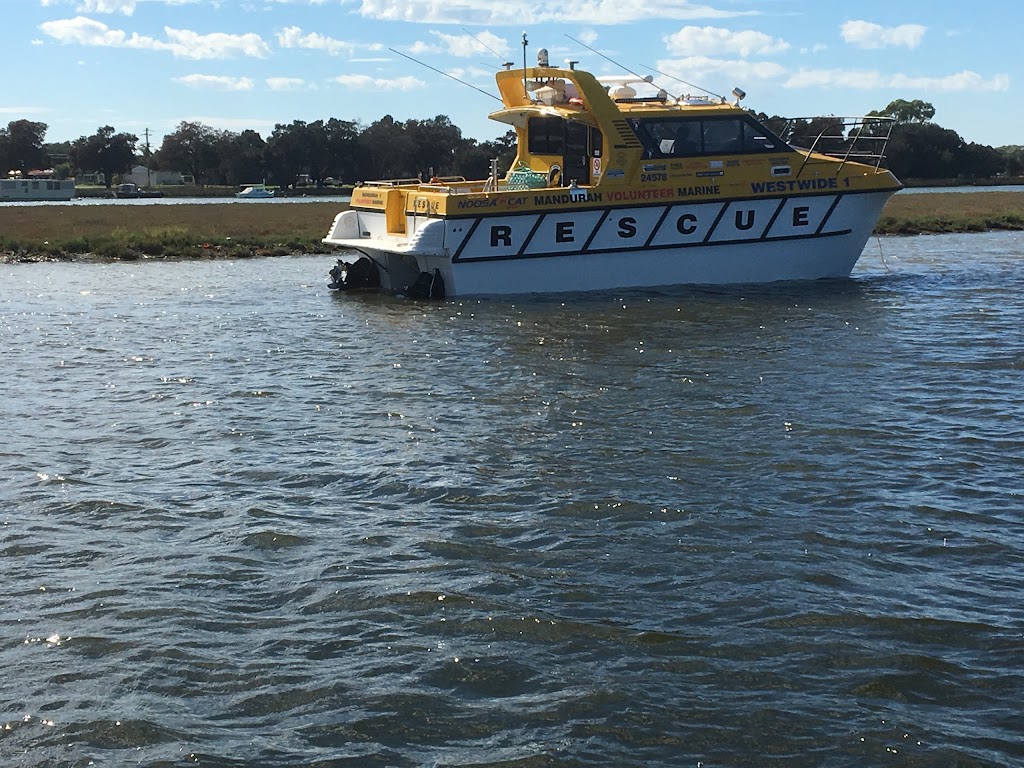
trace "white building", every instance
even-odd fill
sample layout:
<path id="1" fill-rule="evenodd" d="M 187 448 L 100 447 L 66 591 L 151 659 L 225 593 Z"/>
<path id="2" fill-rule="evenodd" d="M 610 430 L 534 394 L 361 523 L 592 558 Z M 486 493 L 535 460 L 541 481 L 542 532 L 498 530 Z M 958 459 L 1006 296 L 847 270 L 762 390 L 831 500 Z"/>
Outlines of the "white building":
<path id="1" fill-rule="evenodd" d="M 140 187 L 163 185 L 180 185 L 185 183 L 183 174 L 179 172 L 163 171 L 149 171 L 144 165 L 137 165 L 132 167 L 131 172 L 122 176 L 122 181 L 133 183 Z"/>

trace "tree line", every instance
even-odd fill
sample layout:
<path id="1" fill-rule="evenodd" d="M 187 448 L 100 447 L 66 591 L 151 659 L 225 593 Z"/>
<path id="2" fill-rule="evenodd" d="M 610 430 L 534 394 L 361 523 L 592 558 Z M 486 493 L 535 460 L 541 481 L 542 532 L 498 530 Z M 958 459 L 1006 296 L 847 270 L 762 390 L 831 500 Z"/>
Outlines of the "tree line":
<path id="1" fill-rule="evenodd" d="M 95 134 L 69 142 L 45 144 L 46 123 L 17 120 L 0 129 L 0 174 L 53 168 L 59 176 L 67 177 L 99 172 L 108 186 L 138 162 L 153 170 L 181 172 L 201 185 L 239 185 L 261 181 L 287 188 L 302 181 L 319 186 L 332 183 L 349 184 L 368 179 L 442 176 L 487 177 L 492 159 L 497 157 L 502 171 L 514 160 L 516 136 L 513 130 L 490 142 L 463 137 L 461 130 L 443 114 L 428 120 L 397 121 L 387 115 L 369 125 L 336 119 L 277 124 L 267 140 L 251 129 L 238 133 L 215 129 L 198 122 L 183 122 L 153 151 L 134 134 L 116 132 L 112 126 L 100 127 Z M 926 101 L 900 99 L 868 115 L 892 117 L 895 121 L 887 147 L 885 164 L 898 178 L 930 180 L 972 179 L 1024 175 L 1024 146 L 993 147 L 964 141 L 956 132 L 932 122 L 936 109 Z M 770 128 L 787 122 L 784 118 L 758 115 Z M 801 128 L 808 135 L 821 127 L 812 122 Z"/>
<path id="2" fill-rule="evenodd" d="M 492 158 L 501 158 L 506 169 L 515 155 L 515 134 L 512 130 L 497 140 L 480 142 L 462 136 L 461 130 L 445 116 L 400 122 L 387 115 L 369 125 L 336 119 L 277 124 L 266 141 L 253 129 L 238 133 L 215 129 L 198 122 L 183 122 L 153 151 L 141 145 L 136 134 L 116 133 L 112 126 L 100 127 L 95 134 L 71 142 L 45 144 L 46 124 L 19 119 L 0 129 L 0 174 L 15 170 L 27 173 L 34 169 L 53 168 L 58 175 L 70 177 L 90 173 L 100 173 L 109 188 L 117 175 L 127 173 L 138 162 L 150 169 L 178 172 L 191 177 L 199 185 L 240 185 L 263 181 L 285 187 L 295 186 L 300 180 L 319 186 L 329 183 L 352 184 L 359 180 L 461 175 L 470 178 L 486 178 Z"/>

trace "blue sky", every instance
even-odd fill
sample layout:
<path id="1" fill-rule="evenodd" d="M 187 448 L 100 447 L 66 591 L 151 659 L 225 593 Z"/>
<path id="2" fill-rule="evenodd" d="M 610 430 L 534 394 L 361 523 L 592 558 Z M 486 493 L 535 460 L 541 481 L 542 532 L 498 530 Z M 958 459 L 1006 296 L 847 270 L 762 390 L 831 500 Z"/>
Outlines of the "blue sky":
<path id="1" fill-rule="evenodd" d="M 534 63 L 537 47 L 547 47 L 552 64 L 572 59 L 596 74 L 661 71 L 654 81 L 673 94 L 697 91 L 668 76 L 726 95 L 737 85 L 747 92 L 746 107 L 783 116 L 860 115 L 897 99 L 922 99 L 936 106 L 935 122 L 972 141 L 993 146 L 1024 143 L 1024 105 L 1019 0 L 811 2 L 804 0 L 500 0 L 0 0 L 0 29 L 4 30 L 5 83 L 0 91 L 0 126 L 23 117 L 48 124 L 47 141 L 73 140 L 106 125 L 140 136 L 149 129 L 153 148 L 183 120 L 237 132 L 249 128 L 268 136 L 276 123 L 334 118 L 369 123 L 388 113 L 400 121 L 448 115 L 466 136 L 488 141 L 504 133 L 504 126 L 485 118 L 499 103 L 398 54 L 393 49 L 493 94 L 493 75 L 505 59 L 522 65 L 522 32 L 529 37 L 528 62 Z"/>

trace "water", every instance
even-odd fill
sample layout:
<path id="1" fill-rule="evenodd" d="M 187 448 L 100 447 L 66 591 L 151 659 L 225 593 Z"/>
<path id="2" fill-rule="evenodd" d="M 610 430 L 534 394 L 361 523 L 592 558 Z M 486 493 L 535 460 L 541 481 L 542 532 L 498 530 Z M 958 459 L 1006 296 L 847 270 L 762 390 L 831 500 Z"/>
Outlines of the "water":
<path id="1" fill-rule="evenodd" d="M 1024 764 L 1024 534 L 1021 523 L 1024 464 L 1024 234 L 994 233 L 872 241 L 853 281 L 767 288 L 608 294 L 590 297 L 424 303 L 327 293 L 330 256 L 200 263 L 0 266 L 0 588 L 0 764 L 7 766 L 889 766 L 1003 766 Z"/>
<path id="2" fill-rule="evenodd" d="M 306 196 L 267 198 L 198 197 L 176 197 L 124 199 L 93 197 L 76 198 L 70 201 L 1 201 L 0 205 L 16 207 L 88 206 L 137 206 L 160 205 L 233 204 L 243 205 L 321 203 L 350 202 L 351 196 L 329 195 L 310 195 Z"/>

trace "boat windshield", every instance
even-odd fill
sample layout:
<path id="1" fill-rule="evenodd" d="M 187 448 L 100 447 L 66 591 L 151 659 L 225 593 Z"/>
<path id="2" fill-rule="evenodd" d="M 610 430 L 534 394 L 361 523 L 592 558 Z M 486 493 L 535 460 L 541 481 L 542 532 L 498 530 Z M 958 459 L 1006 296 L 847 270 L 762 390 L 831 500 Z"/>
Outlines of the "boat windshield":
<path id="1" fill-rule="evenodd" d="M 632 118 L 629 122 L 645 149 L 645 157 L 656 158 L 731 154 L 775 153 L 789 151 L 790 147 L 782 140 L 750 116 L 705 118 L 685 117 Z"/>

